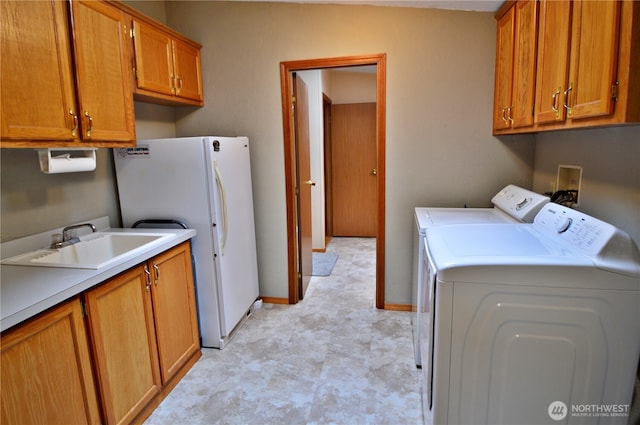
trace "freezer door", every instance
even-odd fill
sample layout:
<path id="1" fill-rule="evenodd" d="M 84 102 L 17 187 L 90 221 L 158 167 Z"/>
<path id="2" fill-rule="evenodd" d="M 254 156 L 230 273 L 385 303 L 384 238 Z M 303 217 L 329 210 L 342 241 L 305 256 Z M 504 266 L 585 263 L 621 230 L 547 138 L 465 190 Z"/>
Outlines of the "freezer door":
<path id="1" fill-rule="evenodd" d="M 207 149 L 211 180 L 209 186 L 212 190 L 211 207 L 213 214 L 213 227 L 217 236 L 215 239 L 218 269 L 218 292 L 222 306 L 221 324 L 223 336 L 228 336 L 246 314 L 259 295 L 253 201 L 249 148 L 249 140 L 245 137 L 223 138 L 213 137 L 208 140 Z"/>

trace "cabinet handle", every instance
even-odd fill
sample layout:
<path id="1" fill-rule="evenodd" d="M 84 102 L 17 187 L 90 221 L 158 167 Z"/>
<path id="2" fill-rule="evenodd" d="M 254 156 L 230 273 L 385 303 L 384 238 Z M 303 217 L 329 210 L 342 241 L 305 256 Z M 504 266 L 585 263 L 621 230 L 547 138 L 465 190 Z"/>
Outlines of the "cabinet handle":
<path id="1" fill-rule="evenodd" d="M 551 108 L 555 113 L 557 119 L 559 115 L 559 110 L 557 106 L 558 98 L 558 94 L 559 96 L 561 88 L 558 88 L 558 90 L 552 94 L 552 103 Z"/>
<path id="2" fill-rule="evenodd" d="M 176 79 L 178 83 L 178 85 L 177 89 L 176 94 L 179 94 L 181 91 L 183 87 L 183 79 L 181 77 L 177 76 Z"/>
<path id="3" fill-rule="evenodd" d="M 144 271 L 146 275 L 146 278 L 147 282 L 145 286 L 147 292 L 149 292 L 151 287 L 151 274 L 146 264 L 144 266 Z"/>
<path id="4" fill-rule="evenodd" d="M 84 114 L 84 116 L 88 119 L 89 123 L 89 127 L 86 133 L 87 138 L 88 137 L 91 137 L 91 133 L 93 129 L 93 120 L 91 116 L 88 112 L 89 111 L 85 111 Z"/>
<path id="5" fill-rule="evenodd" d="M 514 122 L 514 121 L 512 117 L 511 116 L 511 111 L 513 108 L 513 106 L 511 106 L 506 108 L 508 112 L 507 114 L 507 118 L 511 123 L 512 126 Z"/>
<path id="6" fill-rule="evenodd" d="M 74 125 L 74 126 L 71 131 L 71 134 L 74 138 L 77 134 L 78 124 L 78 118 L 77 114 L 74 113 L 73 109 L 69 109 L 69 114 L 73 117 Z"/>
<path id="7" fill-rule="evenodd" d="M 172 75 L 171 76 L 171 90 L 172 94 L 176 94 L 176 77 Z"/>
<path id="8" fill-rule="evenodd" d="M 572 108 L 569 104 L 569 92 L 572 91 L 572 83 L 570 83 L 568 88 L 564 91 L 565 99 L 564 106 L 567 110 L 567 113 L 570 117 Z"/>
<path id="9" fill-rule="evenodd" d="M 155 278 L 154 282 L 156 286 L 158 285 L 160 276 L 160 272 L 159 268 L 155 262 L 153 262 L 153 267 L 155 271 Z"/>
<path id="10" fill-rule="evenodd" d="M 502 108 L 501 113 L 502 111 L 502 115 L 501 118 L 503 122 L 507 123 L 508 121 L 506 117 L 506 112 L 507 108 Z"/>

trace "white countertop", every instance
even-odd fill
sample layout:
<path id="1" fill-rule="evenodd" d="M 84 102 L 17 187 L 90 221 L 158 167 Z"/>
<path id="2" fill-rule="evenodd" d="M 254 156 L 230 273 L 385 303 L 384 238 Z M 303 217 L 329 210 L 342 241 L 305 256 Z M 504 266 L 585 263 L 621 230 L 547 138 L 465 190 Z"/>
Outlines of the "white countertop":
<path id="1" fill-rule="evenodd" d="M 44 311 L 49 308 L 76 295 L 173 247 L 196 236 L 195 230 L 169 229 L 152 229 L 154 233 L 164 233 L 172 235 L 161 243 L 137 253 L 133 256 L 128 256 L 110 266 L 99 269 L 80 269 L 70 268 L 25 266 L 2 264 L 0 268 L 0 298 L 1 332 Z M 137 229 L 108 229 L 109 232 L 148 233 L 151 229 L 146 228 Z"/>

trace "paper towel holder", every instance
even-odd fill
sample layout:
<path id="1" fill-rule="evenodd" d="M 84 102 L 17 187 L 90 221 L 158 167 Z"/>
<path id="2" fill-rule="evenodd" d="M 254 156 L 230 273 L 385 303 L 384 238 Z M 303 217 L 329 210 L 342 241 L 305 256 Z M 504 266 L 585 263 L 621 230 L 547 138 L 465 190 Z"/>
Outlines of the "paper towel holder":
<path id="1" fill-rule="evenodd" d="M 49 148 L 45 149 L 36 149 L 38 153 L 40 168 L 43 173 L 50 174 L 92 171 L 96 169 L 96 154 L 97 148 Z M 63 153 L 52 156 L 52 152 L 63 152 Z"/>

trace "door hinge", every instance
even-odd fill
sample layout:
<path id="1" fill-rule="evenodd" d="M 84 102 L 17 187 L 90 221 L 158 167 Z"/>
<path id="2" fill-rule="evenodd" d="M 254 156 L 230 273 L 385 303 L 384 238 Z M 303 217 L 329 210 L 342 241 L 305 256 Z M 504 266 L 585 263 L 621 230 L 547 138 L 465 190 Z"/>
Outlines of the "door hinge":
<path id="1" fill-rule="evenodd" d="M 617 101 L 619 93 L 619 82 L 617 81 L 616 80 L 615 84 L 612 84 L 611 89 L 611 98 L 615 101 Z"/>
<path id="2" fill-rule="evenodd" d="M 296 97 L 294 96 L 292 96 L 292 102 L 294 105 L 296 101 Z"/>
<path id="3" fill-rule="evenodd" d="M 81 305 L 82 317 L 84 318 L 88 316 L 87 308 L 86 303 L 85 301 L 81 301 Z"/>
<path id="4" fill-rule="evenodd" d="M 298 273 L 298 279 L 302 279 L 302 274 L 300 273 Z"/>

